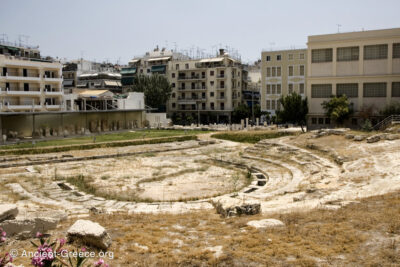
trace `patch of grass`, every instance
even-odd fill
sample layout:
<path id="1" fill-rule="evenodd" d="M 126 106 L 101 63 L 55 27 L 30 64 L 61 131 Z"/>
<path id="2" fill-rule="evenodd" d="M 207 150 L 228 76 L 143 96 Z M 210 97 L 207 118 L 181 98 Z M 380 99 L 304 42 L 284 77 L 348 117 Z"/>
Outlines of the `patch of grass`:
<path id="1" fill-rule="evenodd" d="M 68 145 L 52 147 L 45 147 L 17 149 L 10 149 L 0 150 L 0 155 L 15 155 L 34 154 L 38 154 L 59 152 L 63 152 L 75 150 L 83 150 L 99 148 L 120 147 L 137 145 L 154 144 L 174 142 L 178 142 L 191 140 L 195 140 L 198 138 L 194 135 L 188 135 L 184 136 L 166 137 L 160 138 L 146 139 L 138 140 L 124 141 L 120 141 L 100 143 L 85 144 L 77 145 Z"/>
<path id="2" fill-rule="evenodd" d="M 247 143 L 251 143 L 253 144 L 258 142 L 264 139 L 270 139 L 277 138 L 290 135 L 295 135 L 299 133 L 286 132 L 272 131 L 264 131 L 246 132 L 240 131 L 242 132 L 227 132 L 214 134 L 210 137 L 226 140 L 237 142 Z"/>

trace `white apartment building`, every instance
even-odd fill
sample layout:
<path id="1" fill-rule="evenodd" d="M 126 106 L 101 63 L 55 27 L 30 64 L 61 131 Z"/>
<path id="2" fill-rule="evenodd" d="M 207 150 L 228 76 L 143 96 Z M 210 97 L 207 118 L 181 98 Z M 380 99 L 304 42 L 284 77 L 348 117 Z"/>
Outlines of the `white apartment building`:
<path id="1" fill-rule="evenodd" d="M 58 111 L 63 110 L 64 106 L 63 102 L 62 75 L 62 64 L 54 61 L 50 58 L 44 59 L 40 57 L 40 51 L 36 48 L 15 46 L 8 43 L 0 43 L 0 112 L 20 112 L 43 111 Z"/>

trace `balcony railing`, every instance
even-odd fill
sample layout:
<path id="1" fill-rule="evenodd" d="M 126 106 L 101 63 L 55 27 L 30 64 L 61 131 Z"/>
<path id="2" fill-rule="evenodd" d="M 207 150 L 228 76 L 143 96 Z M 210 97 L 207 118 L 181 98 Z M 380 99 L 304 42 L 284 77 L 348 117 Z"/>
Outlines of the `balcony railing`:
<path id="1" fill-rule="evenodd" d="M 198 86 L 196 87 L 192 88 L 194 87 L 188 88 L 178 88 L 178 90 L 207 90 L 207 88 L 206 87 L 202 87 Z"/>
<path id="2" fill-rule="evenodd" d="M 205 76 L 195 75 L 197 76 L 178 76 L 178 80 L 197 80 L 204 79 L 207 77 Z"/>
<path id="3" fill-rule="evenodd" d="M 219 74 L 221 75 L 218 75 L 215 77 L 219 78 L 223 78 L 227 77 L 223 74 Z"/>
<path id="4" fill-rule="evenodd" d="M 217 87 L 216 90 L 225 90 L 227 88 L 225 87 Z"/>
<path id="5" fill-rule="evenodd" d="M 34 95 L 38 96 L 42 94 L 41 93 L 40 89 L 31 89 L 27 91 L 22 90 L 18 90 L 8 89 L 4 90 L 0 88 L 0 94 L 13 95 L 17 96 L 18 95 L 25 96 L 29 96 L 29 95 L 33 96 Z"/>

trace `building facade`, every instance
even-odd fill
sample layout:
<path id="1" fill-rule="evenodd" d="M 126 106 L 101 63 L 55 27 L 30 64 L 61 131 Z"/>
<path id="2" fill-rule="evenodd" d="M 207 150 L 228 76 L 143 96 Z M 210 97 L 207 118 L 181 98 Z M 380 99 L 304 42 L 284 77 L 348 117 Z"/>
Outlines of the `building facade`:
<path id="1" fill-rule="evenodd" d="M 167 112 L 170 118 L 178 116 L 185 117 L 191 116 L 193 120 L 202 123 L 230 123 L 233 109 L 242 103 L 243 98 L 242 91 L 247 89 L 247 73 L 240 62 L 232 58 L 221 49 L 218 57 L 192 60 L 173 60 L 169 62 L 167 75 L 172 87 L 172 93 L 167 105 Z"/>
<path id="2" fill-rule="evenodd" d="M 62 64 L 49 58 L 41 58 L 39 50 L 36 48 L 14 46 L 4 43 L 0 43 L 0 112 L 20 112 L 43 111 L 58 111 L 63 110 L 64 106 L 63 100 L 62 75 Z"/>
<path id="3" fill-rule="evenodd" d="M 309 106 L 309 112 L 307 123 L 309 129 L 331 126 L 332 122 L 326 116 L 321 104 L 325 101 L 329 101 L 331 96 L 347 95 L 355 113 L 349 121 L 350 126 L 356 127 L 362 124 L 361 114 L 372 110 L 375 115 L 387 105 L 393 102 L 400 101 L 400 28 L 391 29 L 309 36 L 308 40 L 307 73 L 307 94 Z M 373 119 L 372 124 L 376 123 L 378 119 Z"/>
<path id="4" fill-rule="evenodd" d="M 307 61 L 307 49 L 294 49 L 292 50 L 268 51 L 263 51 L 261 55 L 261 110 L 265 112 L 269 112 L 272 116 L 276 115 L 276 111 L 280 111 L 281 107 L 279 100 L 282 96 L 295 92 L 305 97 Z"/>

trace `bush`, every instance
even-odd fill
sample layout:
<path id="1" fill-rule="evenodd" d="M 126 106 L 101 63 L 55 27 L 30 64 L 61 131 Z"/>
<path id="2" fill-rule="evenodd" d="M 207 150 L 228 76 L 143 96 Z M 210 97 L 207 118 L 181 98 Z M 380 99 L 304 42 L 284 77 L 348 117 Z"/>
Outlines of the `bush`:
<path id="1" fill-rule="evenodd" d="M 373 127 L 370 120 L 366 119 L 368 120 L 365 120 L 365 121 L 361 127 L 362 130 L 365 131 L 369 132 L 373 130 Z"/>

